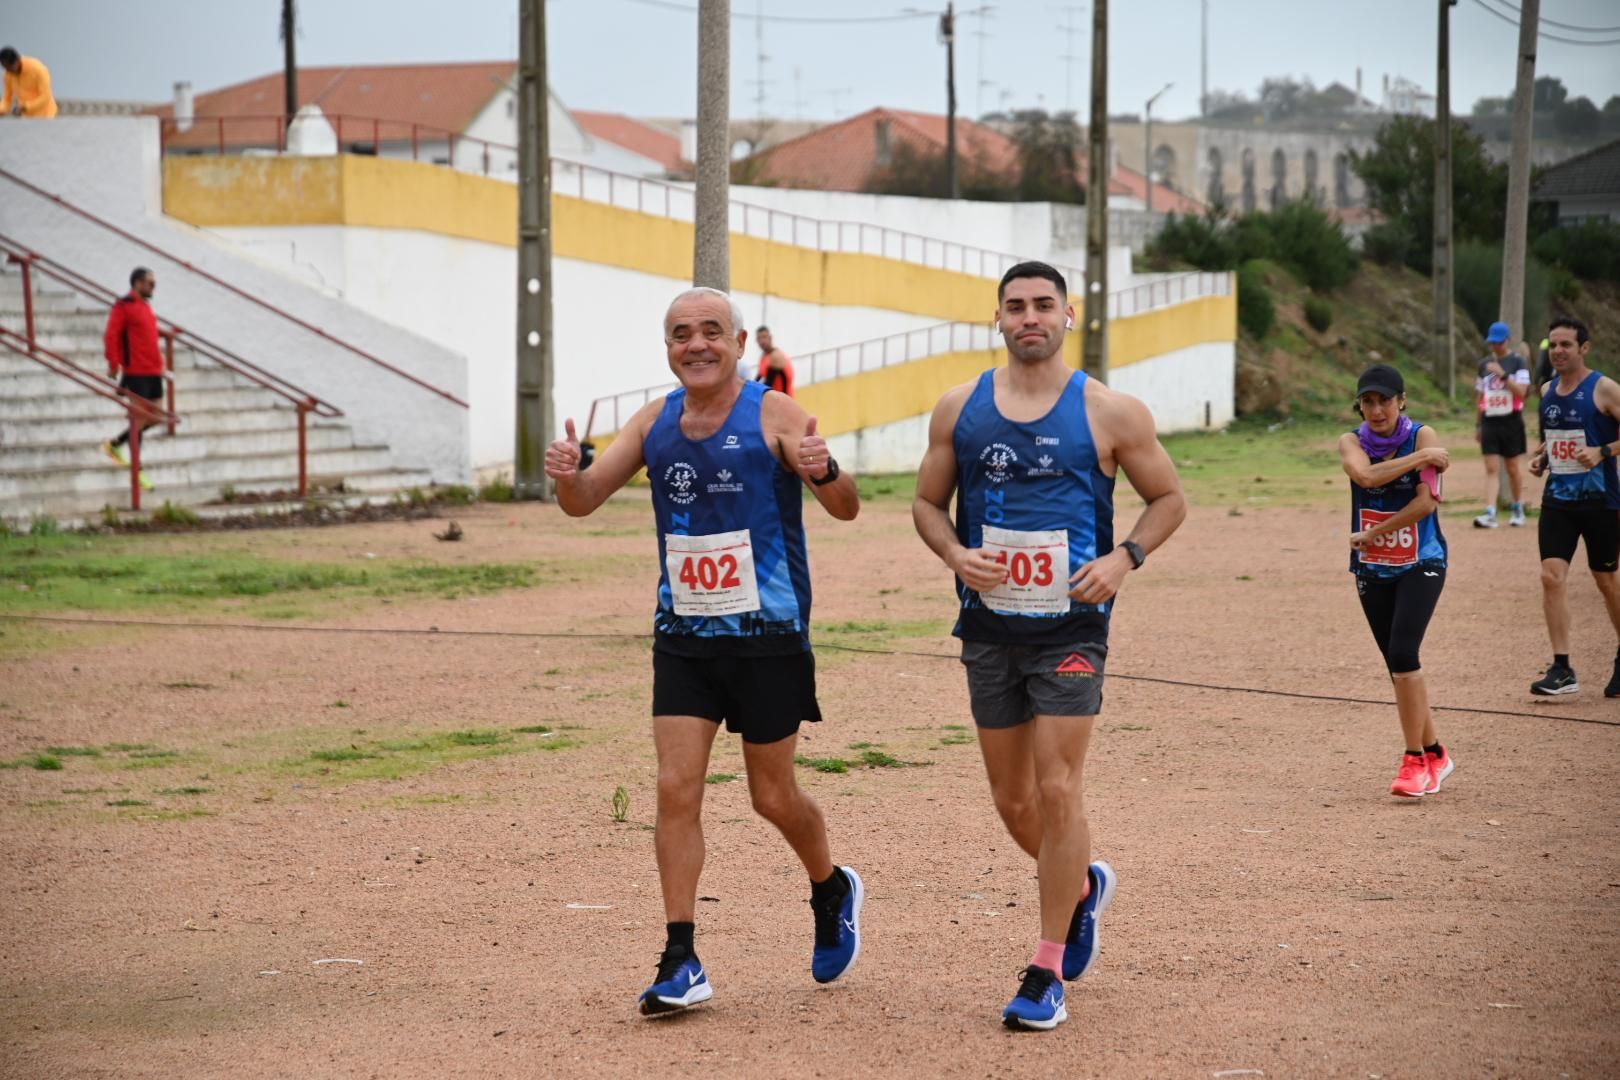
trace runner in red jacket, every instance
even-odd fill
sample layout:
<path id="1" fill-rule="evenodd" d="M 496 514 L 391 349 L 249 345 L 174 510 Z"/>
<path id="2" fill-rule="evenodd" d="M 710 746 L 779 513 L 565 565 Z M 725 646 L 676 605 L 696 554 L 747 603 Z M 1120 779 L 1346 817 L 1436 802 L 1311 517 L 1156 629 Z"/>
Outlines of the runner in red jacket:
<path id="1" fill-rule="evenodd" d="M 153 402 L 161 402 L 164 397 L 165 362 L 159 338 L 157 319 L 149 301 L 155 290 L 155 277 L 149 269 L 138 267 L 130 275 L 131 291 L 113 306 L 104 335 L 105 354 L 110 378 L 118 378 L 121 391 Z M 129 464 L 123 449 L 131 432 L 127 429 L 103 446 L 104 453 L 120 464 Z M 158 423 L 154 420 L 141 426 L 142 434 Z"/>

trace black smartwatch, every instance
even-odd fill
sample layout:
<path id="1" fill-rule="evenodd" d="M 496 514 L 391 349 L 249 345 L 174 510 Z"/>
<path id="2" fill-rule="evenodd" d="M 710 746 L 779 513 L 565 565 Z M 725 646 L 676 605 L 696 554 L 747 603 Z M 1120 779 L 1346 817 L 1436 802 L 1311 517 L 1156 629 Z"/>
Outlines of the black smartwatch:
<path id="1" fill-rule="evenodd" d="M 1614 456 L 1614 452 L 1610 444 L 1601 444 L 1600 453 L 1602 460 L 1608 460 Z"/>
<path id="2" fill-rule="evenodd" d="M 1126 539 L 1118 546 L 1125 551 L 1133 563 L 1133 569 L 1139 569 L 1145 562 L 1147 556 L 1142 547 L 1134 541 Z"/>
<path id="3" fill-rule="evenodd" d="M 818 479 L 811 477 L 810 482 L 815 486 L 824 486 L 837 480 L 840 474 L 839 466 L 835 458 L 828 457 L 827 472 L 823 477 Z"/>

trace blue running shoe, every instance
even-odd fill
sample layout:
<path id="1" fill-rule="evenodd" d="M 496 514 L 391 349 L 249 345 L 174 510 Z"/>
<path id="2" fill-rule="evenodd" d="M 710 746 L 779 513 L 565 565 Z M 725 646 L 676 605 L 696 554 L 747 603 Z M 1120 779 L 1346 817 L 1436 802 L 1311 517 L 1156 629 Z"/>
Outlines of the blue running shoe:
<path id="1" fill-rule="evenodd" d="M 811 900 L 815 921 L 815 942 L 812 961 L 812 974 L 817 983 L 829 983 L 838 979 L 854 966 L 860 951 L 860 917 L 864 899 L 864 886 L 861 878 L 851 867 L 837 868 L 846 878 L 850 888 L 840 901 L 819 902 L 815 899 Z"/>
<path id="2" fill-rule="evenodd" d="M 639 998 L 639 1013 L 649 1016 L 675 1012 L 712 998 L 712 989 L 700 961 L 683 947 L 675 948 L 667 947 L 661 957 L 655 982 Z"/>
<path id="3" fill-rule="evenodd" d="M 1096 960 L 1100 946 L 1100 918 L 1111 902 L 1117 886 L 1117 876 L 1107 862 L 1097 861 L 1090 864 L 1088 871 L 1090 890 L 1086 898 L 1077 905 L 1065 945 L 1062 966 L 1063 979 L 1076 980 L 1090 969 Z"/>
<path id="4" fill-rule="evenodd" d="M 1020 1027 L 1041 1030 L 1050 1030 L 1067 1019 L 1064 989 L 1056 974 L 1048 969 L 1031 965 L 1021 973 L 1022 985 L 1003 1013 L 1003 1025 L 1015 1029 Z"/>

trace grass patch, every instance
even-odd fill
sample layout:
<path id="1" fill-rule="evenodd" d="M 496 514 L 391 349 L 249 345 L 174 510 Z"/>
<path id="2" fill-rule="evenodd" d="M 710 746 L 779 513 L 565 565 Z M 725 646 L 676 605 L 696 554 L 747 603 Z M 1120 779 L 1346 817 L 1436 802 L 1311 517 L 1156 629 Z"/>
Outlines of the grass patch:
<path id="1" fill-rule="evenodd" d="M 537 566 L 525 563 L 487 563 L 444 565 L 404 559 L 377 559 L 358 566 L 276 559 L 238 550 L 198 551 L 198 543 L 179 550 L 166 538 L 43 535 L 0 539 L 0 613 L 27 613 L 62 610 L 119 612 L 162 609 L 167 615 L 227 606 L 235 614 L 299 617 L 321 602 L 342 603 L 348 611 L 356 598 L 410 596 L 454 598 L 530 586 L 540 580 Z"/>
<path id="2" fill-rule="evenodd" d="M 58 771 L 65 768 L 60 757 L 47 753 L 34 754 L 28 761 L 29 767 L 43 771 Z"/>
<path id="3" fill-rule="evenodd" d="M 510 741 L 512 737 L 506 733 L 494 730 L 468 730 L 451 732 L 447 737 L 452 745 L 461 746 L 491 746 Z"/>
<path id="4" fill-rule="evenodd" d="M 46 753 L 60 757 L 82 756 L 87 757 L 101 757 L 102 751 L 98 748 L 86 746 L 51 746 L 46 748 Z"/>
<path id="5" fill-rule="evenodd" d="M 870 768 L 888 768 L 905 767 L 911 764 L 879 750 L 865 750 L 861 756 L 861 763 Z"/>
<path id="6" fill-rule="evenodd" d="M 338 780 L 396 779 L 442 766 L 514 753 L 569 750 L 581 744 L 567 737 L 517 740 L 510 732 L 498 730 L 460 730 L 353 742 L 346 746 L 313 748 L 275 762 L 271 767 L 282 774 Z M 260 767 L 249 762 L 239 767 L 244 771 L 254 771 Z"/>
<path id="7" fill-rule="evenodd" d="M 853 750 L 863 750 L 871 748 L 877 745 L 870 742 L 859 742 L 848 744 L 847 748 Z"/>
<path id="8" fill-rule="evenodd" d="M 179 795 L 190 796 L 201 795 L 210 793 L 211 789 L 205 787 L 189 786 L 166 788 L 156 791 L 157 795 L 174 796 Z"/>
<path id="9" fill-rule="evenodd" d="M 820 773 L 841 774 L 848 773 L 849 763 L 843 759 L 835 758 L 809 758 L 802 755 L 795 755 L 794 764 L 810 768 Z"/>
<path id="10" fill-rule="evenodd" d="M 525 734 L 548 734 L 552 733 L 552 728 L 546 725 L 529 725 L 511 729 L 516 733 Z"/>
<path id="11" fill-rule="evenodd" d="M 970 733 L 954 733 L 940 738 L 940 746 L 968 745 L 976 742 L 976 737 Z"/>
<path id="12" fill-rule="evenodd" d="M 705 783 L 712 785 L 734 782 L 738 779 L 738 775 L 733 773 L 714 773 L 706 776 Z"/>
<path id="13" fill-rule="evenodd" d="M 359 761 L 377 756 L 351 747 L 345 748 L 312 751 L 308 756 L 311 761 L 327 763 L 334 763 Z"/>
<path id="14" fill-rule="evenodd" d="M 889 500 L 902 500 L 909 501 L 915 496 L 916 484 L 916 473 L 908 473 L 873 476 L 863 475 L 857 476 L 857 487 L 862 501 Z"/>
<path id="15" fill-rule="evenodd" d="M 145 807 L 151 805 L 149 801 L 128 798 L 109 801 L 104 805 L 111 807 L 125 808 L 130 807 Z"/>
<path id="16" fill-rule="evenodd" d="M 160 684 L 162 687 L 170 689 L 186 689 L 207 690 L 216 688 L 212 684 L 188 680 L 179 680 L 181 681 L 167 682 Z"/>

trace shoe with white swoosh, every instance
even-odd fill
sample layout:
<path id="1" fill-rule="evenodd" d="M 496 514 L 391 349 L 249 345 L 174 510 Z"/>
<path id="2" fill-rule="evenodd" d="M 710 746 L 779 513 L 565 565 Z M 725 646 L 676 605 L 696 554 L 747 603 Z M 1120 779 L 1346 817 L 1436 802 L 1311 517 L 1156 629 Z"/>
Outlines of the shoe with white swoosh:
<path id="1" fill-rule="evenodd" d="M 812 960 L 812 977 L 819 983 L 831 983 L 853 968 L 859 954 L 861 940 L 860 919 L 864 898 L 864 886 L 861 878 L 851 867 L 836 868 L 846 877 L 849 888 L 842 899 L 823 902 L 812 899 L 811 903 L 815 916 L 815 942 Z"/>
<path id="2" fill-rule="evenodd" d="M 712 998 L 712 988 L 700 961 L 682 946 L 667 946 L 660 959 L 656 980 L 640 997 L 639 1010 L 642 1015 L 657 1015 L 678 1011 Z"/>

